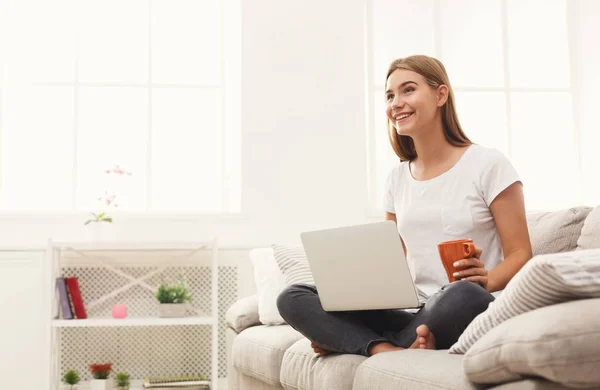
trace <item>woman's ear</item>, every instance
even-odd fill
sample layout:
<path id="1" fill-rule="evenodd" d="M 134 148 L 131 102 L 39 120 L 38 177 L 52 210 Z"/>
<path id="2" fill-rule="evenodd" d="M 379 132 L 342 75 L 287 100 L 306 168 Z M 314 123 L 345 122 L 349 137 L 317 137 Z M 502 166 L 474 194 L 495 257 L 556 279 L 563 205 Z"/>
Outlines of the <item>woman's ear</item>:
<path id="1" fill-rule="evenodd" d="M 449 88 L 445 85 L 440 85 L 437 90 L 437 105 L 438 107 L 442 107 L 446 102 L 448 98 Z"/>

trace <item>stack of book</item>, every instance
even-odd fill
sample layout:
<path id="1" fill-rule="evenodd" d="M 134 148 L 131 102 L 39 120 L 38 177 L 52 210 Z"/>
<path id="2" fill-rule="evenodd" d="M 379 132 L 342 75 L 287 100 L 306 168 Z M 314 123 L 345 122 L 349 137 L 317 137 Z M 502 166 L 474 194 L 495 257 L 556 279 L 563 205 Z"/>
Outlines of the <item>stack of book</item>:
<path id="1" fill-rule="evenodd" d="M 208 380 L 206 376 L 200 375 L 190 375 L 188 376 L 176 376 L 154 377 L 146 378 L 144 382 L 144 389 L 161 390 L 171 390 L 175 389 L 190 390 L 210 390 L 210 380 Z"/>
<path id="2" fill-rule="evenodd" d="M 83 319 L 88 318 L 82 297 L 77 277 L 58 277 L 56 280 L 56 287 L 58 290 L 58 296 L 60 304 L 60 310 L 63 319 Z M 59 313 L 54 313 L 57 318 Z"/>

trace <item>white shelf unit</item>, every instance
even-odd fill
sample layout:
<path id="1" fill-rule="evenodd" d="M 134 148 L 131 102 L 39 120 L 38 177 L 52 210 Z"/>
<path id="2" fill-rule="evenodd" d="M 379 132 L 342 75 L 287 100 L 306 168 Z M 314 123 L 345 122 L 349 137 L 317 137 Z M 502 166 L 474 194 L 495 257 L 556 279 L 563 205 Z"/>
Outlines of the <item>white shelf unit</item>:
<path id="1" fill-rule="evenodd" d="M 61 388 L 60 377 L 61 341 L 59 335 L 60 329 L 65 328 L 104 327 L 142 327 L 198 325 L 211 327 L 211 389 L 218 389 L 218 328 L 219 324 L 218 295 L 218 238 L 213 236 L 210 240 L 189 242 L 57 242 L 49 241 L 47 249 L 47 260 L 50 265 L 50 284 L 51 290 L 49 296 L 51 297 L 50 328 L 51 347 L 50 354 L 50 390 L 57 390 Z M 55 282 L 57 277 L 61 276 L 61 260 L 64 253 L 73 252 L 81 254 L 97 252 L 107 253 L 114 252 L 194 252 L 208 249 L 212 250 L 211 263 L 211 316 L 202 315 L 179 318 L 139 317 L 130 317 L 123 319 L 115 319 L 111 317 L 89 317 L 85 319 L 78 319 L 66 320 L 57 318 L 56 314 L 60 311 Z M 126 291 L 134 286 L 141 286 L 145 288 L 154 290 L 155 286 L 150 286 L 143 281 L 150 275 L 143 275 L 137 278 L 125 275 L 116 268 L 107 263 L 100 264 L 111 271 L 130 279 L 130 283 L 116 291 L 112 291 L 95 301 L 101 301 Z"/>

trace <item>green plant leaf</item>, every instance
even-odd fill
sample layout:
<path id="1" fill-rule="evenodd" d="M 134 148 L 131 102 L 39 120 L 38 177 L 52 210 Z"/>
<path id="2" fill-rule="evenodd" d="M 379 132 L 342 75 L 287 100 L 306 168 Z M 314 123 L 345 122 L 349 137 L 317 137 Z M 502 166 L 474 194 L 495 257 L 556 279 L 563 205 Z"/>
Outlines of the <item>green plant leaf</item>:
<path id="1" fill-rule="evenodd" d="M 121 372 L 116 374 L 115 379 L 115 385 L 118 387 L 128 387 L 130 384 L 130 375 Z"/>
<path id="2" fill-rule="evenodd" d="M 80 377 L 78 372 L 73 370 L 69 370 L 64 374 L 63 378 L 63 382 L 67 384 L 72 386 L 77 384 L 80 380 Z"/>
<path id="3" fill-rule="evenodd" d="M 162 283 L 157 287 L 156 296 L 157 300 L 161 303 L 185 303 L 186 301 L 190 301 L 192 297 L 187 288 L 180 280 L 174 284 Z"/>

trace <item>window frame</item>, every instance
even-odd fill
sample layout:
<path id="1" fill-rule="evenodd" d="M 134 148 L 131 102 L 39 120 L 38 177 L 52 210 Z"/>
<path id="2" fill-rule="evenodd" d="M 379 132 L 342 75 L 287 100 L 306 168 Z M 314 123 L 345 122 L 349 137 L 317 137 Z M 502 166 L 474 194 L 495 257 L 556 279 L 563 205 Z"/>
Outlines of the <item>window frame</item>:
<path id="1" fill-rule="evenodd" d="M 144 43 L 149 44 L 146 63 L 149 78 L 143 83 L 99 82 L 80 82 L 79 77 L 79 40 L 76 40 L 74 74 L 74 82 L 31 82 L 33 88 L 69 88 L 73 95 L 73 147 L 71 151 L 73 162 L 71 177 L 71 209 L 13 210 L 8 208 L 0 209 L 0 216 L 10 219 L 20 220 L 36 219 L 79 218 L 97 210 L 77 208 L 78 198 L 78 151 L 79 123 L 78 119 L 79 91 L 82 87 L 131 88 L 142 88 L 147 91 L 148 123 L 146 130 L 145 166 L 146 170 L 145 196 L 146 210 L 132 210 L 110 209 L 109 213 L 116 218 L 129 220 L 162 219 L 245 219 L 249 216 L 242 211 L 241 120 L 241 55 L 242 33 L 241 29 L 242 7 L 241 0 L 219 0 L 220 34 L 220 82 L 196 84 L 192 83 L 170 84 L 157 83 L 152 80 L 152 0 L 148 0 L 148 38 Z M 221 209 L 214 211 L 160 211 L 152 208 L 152 179 L 152 146 L 153 138 L 152 107 L 153 91 L 160 88 L 181 89 L 187 88 L 202 89 L 216 89 L 220 90 L 221 114 L 222 173 L 221 182 Z M 0 79 L 0 146 L 4 141 L 4 130 L 2 117 L 3 87 Z M 0 158 L 0 192 L 3 186 L 2 168 L 3 162 Z M 230 157 L 237 153 L 236 158 Z"/>

